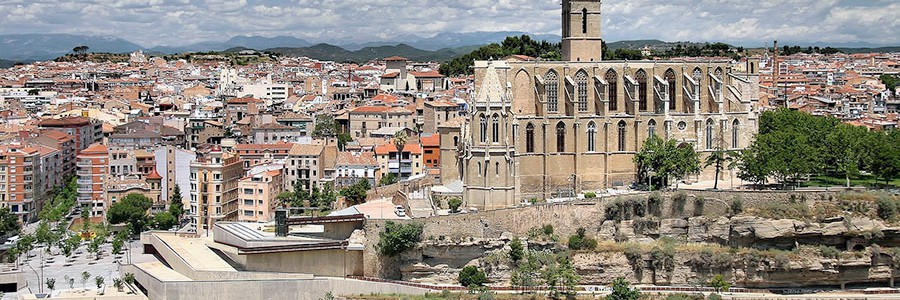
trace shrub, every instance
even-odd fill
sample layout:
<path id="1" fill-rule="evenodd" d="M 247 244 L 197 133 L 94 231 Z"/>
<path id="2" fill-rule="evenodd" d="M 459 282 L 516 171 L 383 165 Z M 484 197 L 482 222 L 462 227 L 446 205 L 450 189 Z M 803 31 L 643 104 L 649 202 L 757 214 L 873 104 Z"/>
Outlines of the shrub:
<path id="1" fill-rule="evenodd" d="M 884 220 L 892 220 L 896 219 L 898 212 L 898 207 L 896 201 L 887 197 L 878 197 L 876 201 L 878 216 Z"/>
<path id="2" fill-rule="evenodd" d="M 480 270 L 475 266 L 467 266 L 463 268 L 458 277 L 458 281 L 461 285 L 466 287 L 473 288 L 481 286 L 486 282 L 487 282 L 487 278 L 484 272 Z"/>
<path id="3" fill-rule="evenodd" d="M 723 275 L 719 274 L 717 274 L 710 280 L 709 285 L 711 287 L 715 289 L 716 293 L 725 291 L 726 292 L 730 289 L 731 285 L 731 283 L 727 281 Z"/>
<path id="4" fill-rule="evenodd" d="M 518 264 L 519 260 L 520 262 L 524 256 L 524 247 L 521 241 L 518 237 L 514 237 L 510 244 L 509 258 L 514 264 Z"/>
<path id="5" fill-rule="evenodd" d="M 611 294 L 604 299 L 611 300 L 638 300 L 641 295 L 639 291 L 630 287 L 630 283 L 623 278 L 619 277 L 621 278 L 616 278 L 613 282 L 613 290 Z"/>
<path id="6" fill-rule="evenodd" d="M 403 224 L 399 224 L 389 221 L 385 225 L 384 229 L 379 235 L 379 239 L 378 248 L 381 254 L 389 256 L 395 256 L 415 246 L 419 241 L 424 227 L 420 223 Z"/>
<path id="7" fill-rule="evenodd" d="M 657 246 L 652 248 L 650 253 L 652 261 L 651 265 L 656 272 L 660 272 L 661 271 L 670 276 L 673 271 L 675 267 L 675 259 L 674 261 L 675 250 L 672 245 L 665 245 L 662 247 Z"/>
<path id="8" fill-rule="evenodd" d="M 680 192 L 673 196 L 672 203 L 671 211 L 673 216 L 681 216 L 684 214 L 684 210 L 687 200 L 688 196 L 685 192 Z"/>
<path id="9" fill-rule="evenodd" d="M 542 231 L 544 235 L 548 236 L 552 236 L 554 232 L 554 228 L 553 226 L 549 224 L 546 224 L 542 226 Z"/>
<path id="10" fill-rule="evenodd" d="M 591 199 L 596 198 L 596 193 L 592 192 L 586 192 L 585 191 L 584 196 L 587 199 Z"/>
<path id="11" fill-rule="evenodd" d="M 729 209 L 732 216 L 737 215 L 743 212 L 743 202 L 741 198 L 739 197 L 735 197 L 731 202 Z"/>
<path id="12" fill-rule="evenodd" d="M 705 207 L 705 203 L 706 201 L 704 197 L 700 196 L 694 199 L 694 210 L 693 215 L 696 216 L 702 216 L 704 213 Z"/>
<path id="13" fill-rule="evenodd" d="M 705 299 L 710 300 L 722 300 L 722 296 L 718 294 L 714 293 L 712 294 L 711 294 Z"/>
<path id="14" fill-rule="evenodd" d="M 818 247 L 818 248 L 820 255 L 825 258 L 836 259 L 840 257 L 840 253 L 842 252 L 835 247 L 822 245 Z"/>
<path id="15" fill-rule="evenodd" d="M 678 293 L 674 294 L 670 294 L 664 299 L 667 300 L 703 300 L 704 298 L 702 294 L 689 294 Z"/>
<path id="16" fill-rule="evenodd" d="M 647 202 L 647 206 L 648 214 L 654 216 L 658 217 L 662 217 L 662 208 L 664 199 L 661 193 L 657 192 L 653 192 L 648 198 Z"/>
<path id="17" fill-rule="evenodd" d="M 624 254 L 637 278 L 640 278 L 644 267 L 643 252 L 639 245 L 631 244 L 626 246 L 624 250 Z"/>
<path id="18" fill-rule="evenodd" d="M 572 250 L 583 250 L 581 249 L 590 250 L 596 248 L 597 244 L 596 240 L 586 237 L 586 231 L 583 227 L 578 229 L 576 235 L 571 236 L 568 241 L 568 247 Z"/>
<path id="19" fill-rule="evenodd" d="M 761 205 L 756 211 L 756 215 L 760 217 L 774 219 L 807 219 L 811 217 L 810 211 L 808 206 L 805 202 L 791 203 L 781 203 L 774 202 Z"/>
<path id="20" fill-rule="evenodd" d="M 457 213 L 455 212 L 459 212 L 459 208 L 460 208 L 463 202 L 460 198 L 455 197 L 448 200 L 448 205 L 451 211 L 452 212 Z"/>

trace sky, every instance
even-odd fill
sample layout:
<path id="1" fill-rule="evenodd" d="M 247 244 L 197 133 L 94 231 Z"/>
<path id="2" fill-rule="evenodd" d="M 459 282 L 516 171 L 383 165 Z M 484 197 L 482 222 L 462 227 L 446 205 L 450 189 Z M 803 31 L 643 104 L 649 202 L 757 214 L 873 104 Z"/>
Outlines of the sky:
<path id="1" fill-rule="evenodd" d="M 61 33 L 117 36 L 148 47 L 163 45 L 178 46 L 204 41 L 223 41 L 237 35 L 276 36 L 280 35 L 293 36 L 316 42 L 347 42 L 387 41 L 410 34 L 427 37 L 443 32 L 518 31 L 540 34 L 560 34 L 560 0 L 236 0 L 0 0 L 0 34 L 33 33 Z M 787 42 L 864 43 L 880 45 L 900 45 L 900 0 L 603 0 L 603 33 L 606 40 L 660 39 L 666 41 L 722 42 L 751 46 L 762 46 L 776 39 Z"/>

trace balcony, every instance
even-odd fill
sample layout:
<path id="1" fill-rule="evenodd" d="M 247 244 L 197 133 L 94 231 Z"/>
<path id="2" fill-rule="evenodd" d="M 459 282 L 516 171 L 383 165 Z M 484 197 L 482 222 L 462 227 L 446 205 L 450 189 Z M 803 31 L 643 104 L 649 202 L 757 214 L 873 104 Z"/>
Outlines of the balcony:
<path id="1" fill-rule="evenodd" d="M 88 168 L 92 167 L 92 163 L 91 162 L 87 162 L 77 161 L 76 163 L 76 167 L 83 168 Z"/>
<path id="2" fill-rule="evenodd" d="M 93 184 L 92 180 L 88 179 L 79 179 L 75 182 L 80 185 L 91 185 Z"/>
<path id="3" fill-rule="evenodd" d="M 79 169 L 76 173 L 77 175 L 82 176 L 90 176 L 93 174 L 89 171 L 91 170 L 83 170 Z"/>
<path id="4" fill-rule="evenodd" d="M 92 198 L 88 196 L 89 197 L 84 197 L 80 196 L 76 198 L 79 203 L 88 203 L 92 202 Z"/>
<path id="5" fill-rule="evenodd" d="M 77 189 L 77 193 L 82 194 L 89 194 L 93 192 L 94 191 L 90 188 L 86 188 L 80 187 L 78 188 Z"/>

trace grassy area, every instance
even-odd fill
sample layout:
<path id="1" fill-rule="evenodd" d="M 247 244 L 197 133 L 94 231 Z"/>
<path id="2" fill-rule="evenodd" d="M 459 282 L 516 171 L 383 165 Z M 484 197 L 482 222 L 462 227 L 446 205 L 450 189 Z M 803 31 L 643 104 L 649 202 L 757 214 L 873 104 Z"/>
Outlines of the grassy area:
<path id="1" fill-rule="evenodd" d="M 812 187 L 842 187 L 846 186 L 846 179 L 840 176 L 824 175 L 811 177 L 809 181 L 802 184 L 803 186 Z M 884 187 L 885 182 L 881 180 L 876 180 L 875 176 L 865 175 L 859 175 L 861 176 L 851 177 L 851 186 L 857 187 L 861 186 L 868 187 Z M 900 179 L 897 179 L 889 182 L 888 187 L 892 188 L 896 188 L 900 187 Z"/>

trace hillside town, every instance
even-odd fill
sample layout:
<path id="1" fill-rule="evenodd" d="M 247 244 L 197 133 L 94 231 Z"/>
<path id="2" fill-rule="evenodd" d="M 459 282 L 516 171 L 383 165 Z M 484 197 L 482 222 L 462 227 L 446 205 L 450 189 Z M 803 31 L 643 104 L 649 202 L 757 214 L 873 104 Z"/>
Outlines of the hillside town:
<path id="1" fill-rule="evenodd" d="M 336 296 L 429 295 L 441 291 L 485 299 L 493 293 L 540 293 L 554 299 L 646 291 L 664 299 L 765 299 L 780 294 L 829 293 L 815 299 L 842 299 L 850 294 L 900 293 L 893 285 L 900 269 L 899 141 L 900 105 L 900 53 L 786 53 L 778 47 L 708 57 L 658 57 L 645 45 L 642 60 L 605 59 L 600 30 L 600 1 L 563 1 L 562 35 L 558 60 L 516 54 L 474 60 L 463 75 L 441 74 L 441 62 L 385 57 L 362 63 L 326 61 L 246 50 L 233 53 L 171 56 L 132 52 L 126 61 L 88 59 L 87 46 L 62 59 L 21 64 L 0 70 L 0 215 L 5 263 L 0 266 L 0 288 L 20 299 L 248 299 L 332 299 Z M 698 293 L 701 298 L 662 298 L 682 292 Z"/>

